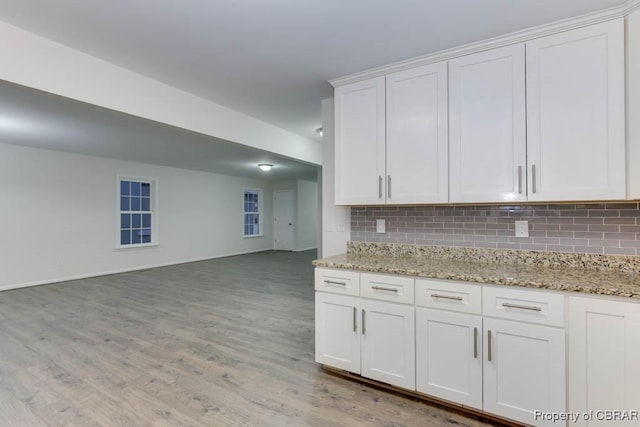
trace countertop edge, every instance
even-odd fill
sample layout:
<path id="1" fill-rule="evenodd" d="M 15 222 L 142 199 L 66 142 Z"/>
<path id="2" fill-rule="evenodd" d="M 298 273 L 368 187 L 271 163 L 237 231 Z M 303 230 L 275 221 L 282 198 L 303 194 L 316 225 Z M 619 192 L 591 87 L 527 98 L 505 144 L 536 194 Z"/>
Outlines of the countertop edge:
<path id="1" fill-rule="evenodd" d="M 635 299 L 640 299 L 640 286 L 636 292 L 621 289 L 614 286 L 598 287 L 587 287 L 555 282 L 550 284 L 550 280 L 543 280 L 537 281 L 486 275 L 487 276 L 436 272 L 427 270 L 410 270 L 398 268 L 398 269 L 383 267 L 374 267 L 346 262 L 337 262 L 320 259 L 312 262 L 313 265 L 317 267 L 359 271 L 364 272 L 401 275 L 426 278 L 461 281 L 470 283 L 509 286 L 528 288 L 543 289 L 555 291 L 573 292 L 583 294 L 610 296 Z"/>

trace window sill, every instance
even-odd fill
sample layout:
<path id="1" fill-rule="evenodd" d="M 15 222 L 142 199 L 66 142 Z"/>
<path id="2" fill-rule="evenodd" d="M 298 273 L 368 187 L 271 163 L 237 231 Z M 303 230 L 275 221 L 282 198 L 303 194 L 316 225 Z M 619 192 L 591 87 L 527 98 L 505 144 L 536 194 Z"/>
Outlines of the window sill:
<path id="1" fill-rule="evenodd" d="M 116 246 L 115 249 L 118 250 L 134 249 L 138 248 L 157 247 L 160 245 L 157 243 L 147 243 L 145 244 L 140 244 L 120 245 Z"/>
<path id="2" fill-rule="evenodd" d="M 253 238 L 264 237 L 264 235 L 263 234 L 259 234 L 257 235 L 243 235 L 243 238 Z"/>

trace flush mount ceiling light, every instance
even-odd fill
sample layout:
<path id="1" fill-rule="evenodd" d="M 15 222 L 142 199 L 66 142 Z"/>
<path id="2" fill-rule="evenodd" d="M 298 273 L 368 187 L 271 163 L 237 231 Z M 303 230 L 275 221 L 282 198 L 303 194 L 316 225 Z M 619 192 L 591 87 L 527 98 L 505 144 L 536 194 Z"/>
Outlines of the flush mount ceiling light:
<path id="1" fill-rule="evenodd" d="M 320 127 L 316 129 L 316 131 L 322 138 L 323 134 L 323 129 L 324 128 Z"/>
<path id="2" fill-rule="evenodd" d="M 257 166 L 263 171 L 269 171 L 271 170 L 273 166 L 272 164 L 262 163 Z"/>

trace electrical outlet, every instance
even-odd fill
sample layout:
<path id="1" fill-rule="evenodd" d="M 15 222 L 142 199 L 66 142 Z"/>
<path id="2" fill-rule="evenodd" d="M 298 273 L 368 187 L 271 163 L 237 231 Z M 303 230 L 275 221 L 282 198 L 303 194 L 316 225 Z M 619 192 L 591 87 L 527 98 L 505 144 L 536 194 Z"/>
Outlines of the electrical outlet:
<path id="1" fill-rule="evenodd" d="M 515 237 L 529 237 L 528 223 L 529 222 L 524 220 L 522 221 L 515 221 Z"/>
<path id="2" fill-rule="evenodd" d="M 386 226 L 385 221 L 385 219 L 377 219 L 376 222 L 376 233 L 385 233 Z"/>

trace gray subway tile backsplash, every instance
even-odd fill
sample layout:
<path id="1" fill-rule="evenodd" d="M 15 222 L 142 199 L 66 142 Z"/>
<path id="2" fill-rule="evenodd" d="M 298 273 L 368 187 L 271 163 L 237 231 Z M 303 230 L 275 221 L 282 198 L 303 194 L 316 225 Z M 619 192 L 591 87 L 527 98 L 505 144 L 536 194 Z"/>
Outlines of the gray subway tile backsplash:
<path id="1" fill-rule="evenodd" d="M 638 202 L 623 203 L 569 204 L 517 205 L 477 205 L 358 207 L 351 207 L 351 241 L 403 243 L 431 246 L 450 246 L 518 249 L 560 252 L 593 253 L 620 255 L 640 255 L 640 206 Z M 529 238 L 515 238 L 515 220 L 529 220 Z M 376 219 L 386 219 L 386 233 L 375 233 Z"/>

